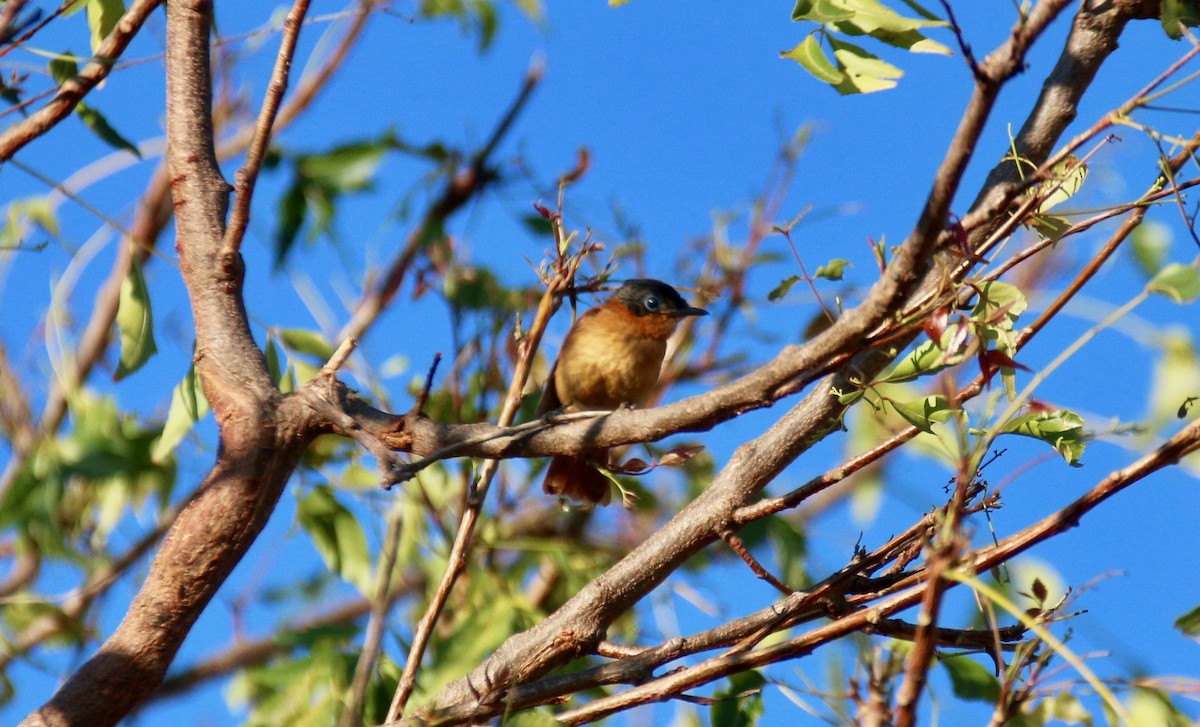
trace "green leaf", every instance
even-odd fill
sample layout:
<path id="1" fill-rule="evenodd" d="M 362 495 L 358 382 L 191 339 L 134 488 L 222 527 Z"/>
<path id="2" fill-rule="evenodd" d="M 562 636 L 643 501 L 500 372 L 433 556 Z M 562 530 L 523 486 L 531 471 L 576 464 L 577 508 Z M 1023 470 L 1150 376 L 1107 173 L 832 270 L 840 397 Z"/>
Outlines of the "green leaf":
<path id="1" fill-rule="evenodd" d="M 535 709 L 526 709 L 506 715 L 502 723 L 506 727 L 561 727 L 562 722 L 555 718 L 548 708 L 543 707 Z M 629 0 L 610 0 L 610 5 L 614 2 L 621 3 Z"/>
<path id="2" fill-rule="evenodd" d="M 1172 243 L 1172 234 L 1170 228 L 1160 223 L 1148 221 L 1144 221 L 1132 232 L 1132 253 L 1139 268 L 1147 277 L 1152 277 L 1161 270 L 1165 262 Z"/>
<path id="3" fill-rule="evenodd" d="M 820 278 L 837 281 L 843 280 L 843 272 L 846 267 L 853 267 L 852 263 L 844 259 L 836 258 L 824 265 L 819 267 L 814 274 L 814 278 Z"/>
<path id="4" fill-rule="evenodd" d="M 854 11 L 839 5 L 833 0 L 797 0 L 791 15 L 793 21 L 808 21 L 823 24 L 835 21 L 848 19 L 854 16 Z"/>
<path id="5" fill-rule="evenodd" d="M 920 18 L 913 18 L 900 15 L 876 0 L 834 0 L 840 5 L 844 6 L 853 12 L 851 22 L 864 32 L 869 33 L 878 30 L 894 33 L 902 33 L 928 27 L 947 26 L 946 22 L 938 19 Z"/>
<path id="6" fill-rule="evenodd" d="M 1001 281 L 991 281 L 980 287 L 980 296 L 972 310 L 971 317 L 982 325 L 999 326 L 1010 330 L 1017 319 L 1029 306 L 1023 293 L 1017 286 Z M 991 314 L 1003 310 L 1006 315 L 996 318 Z"/>
<path id="7" fill-rule="evenodd" d="M 783 298 L 790 290 L 794 285 L 802 280 L 800 276 L 792 275 L 782 281 L 774 289 L 769 292 L 767 297 L 769 301 L 776 301 Z"/>
<path id="8" fill-rule="evenodd" d="M 1034 214 L 1026 220 L 1025 225 L 1035 230 L 1040 238 L 1052 242 L 1057 242 L 1071 226 L 1071 221 L 1063 217 L 1050 215 Z"/>
<path id="9" fill-rule="evenodd" d="M 78 65 L 75 56 L 68 50 L 60 54 L 48 63 L 48 70 L 55 83 L 60 86 L 67 81 L 75 77 L 78 73 Z"/>
<path id="10" fill-rule="evenodd" d="M 1080 459 L 1085 449 L 1083 420 L 1079 415 L 1067 410 L 1058 410 L 1047 412 L 1038 412 L 1010 420 L 1002 429 L 1000 433 L 1008 433 L 1040 439 L 1054 447 L 1071 466 L 1081 466 Z"/>
<path id="11" fill-rule="evenodd" d="M 303 226 L 307 208 L 303 185 L 297 179 L 280 198 L 277 215 L 279 226 L 275 234 L 275 266 L 276 270 L 281 268 L 296 241 Z"/>
<path id="12" fill-rule="evenodd" d="M 111 32 L 125 11 L 123 0 L 87 0 L 87 16 L 91 39 L 91 47 L 93 54 L 97 53 L 104 40 Z"/>
<path id="13" fill-rule="evenodd" d="M 1174 263 L 1165 267 L 1154 276 L 1148 284 L 1147 289 L 1152 292 L 1163 294 L 1178 303 L 1189 303 L 1200 297 L 1200 269 L 1196 262 L 1186 266 L 1178 263 Z"/>
<path id="14" fill-rule="evenodd" d="M 302 329 L 284 329 L 279 332 L 279 336 L 285 346 L 296 352 L 312 356 L 323 362 L 328 360 L 333 354 L 333 348 L 319 332 Z"/>
<path id="15" fill-rule="evenodd" d="M 369 187 L 385 152 L 394 144 L 390 137 L 378 141 L 355 143 L 337 147 L 324 154 L 302 156 L 298 158 L 297 170 L 301 178 L 335 192 L 360 191 Z"/>
<path id="16" fill-rule="evenodd" d="M 550 221 L 541 215 L 536 213 L 530 213 L 520 217 L 521 221 L 528 231 L 535 235 L 548 237 L 553 234 L 553 227 Z"/>
<path id="17" fill-rule="evenodd" d="M 765 678 L 757 671 L 750 670 L 729 676 L 729 686 L 715 691 L 714 698 L 718 700 L 710 707 L 710 722 L 713 727 L 754 727 L 763 714 L 764 706 L 761 692 L 766 683 Z"/>
<path id="18" fill-rule="evenodd" d="M 960 656 L 943 657 L 938 661 L 946 670 L 951 682 L 954 693 L 957 697 L 970 701 L 994 703 L 1000 698 L 1000 684 L 996 677 L 982 665 L 967 655 Z"/>
<path id="19" fill-rule="evenodd" d="M 153 330 L 151 303 L 140 264 L 134 255 L 120 291 L 118 312 L 116 318 L 121 340 L 121 350 L 119 363 L 113 379 L 119 381 L 139 369 L 156 351 Z"/>
<path id="20" fill-rule="evenodd" d="M 269 376 L 273 385 L 278 386 L 282 378 L 283 371 L 277 345 L 276 347 L 273 336 L 268 336 L 267 344 L 265 350 L 265 358 Z"/>
<path id="21" fill-rule="evenodd" d="M 817 79 L 827 84 L 834 85 L 841 83 L 845 80 L 844 74 L 829 60 L 816 37 L 810 34 L 799 44 L 790 50 L 780 52 L 781 57 L 790 58 L 798 63 Z"/>
<path id="22" fill-rule="evenodd" d="M 45 197 L 38 196 L 13 200 L 8 204 L 6 220 L 0 232 L 0 249 L 8 249 L 22 246 L 31 223 L 39 227 L 51 235 L 58 235 L 59 227 L 52 203 Z"/>
<path id="23" fill-rule="evenodd" d="M 912 18 L 901 15 L 874 0 L 835 0 L 853 10 L 852 17 L 833 22 L 833 27 L 848 35 L 868 35 L 884 43 L 913 52 L 952 55 L 951 50 L 944 45 L 926 37 L 918 29 L 928 27 L 946 26 L 945 22 L 936 18 Z"/>
<path id="24" fill-rule="evenodd" d="M 389 133 L 376 140 L 342 145 L 324 153 L 289 156 L 294 172 L 293 181 L 280 200 L 278 215 L 280 223 L 275 235 L 275 269 L 281 268 L 294 245 L 307 218 L 311 213 L 313 224 L 311 234 L 315 236 L 329 229 L 335 213 L 337 200 L 340 195 L 370 189 L 377 169 L 384 155 L 389 149 L 406 147 L 393 134 Z"/>
<path id="25" fill-rule="evenodd" d="M 1086 164 L 1073 155 L 1069 155 L 1052 167 L 1049 178 L 1039 183 L 1036 194 L 1041 200 L 1036 211 L 1043 213 L 1072 197 L 1081 187 L 1087 176 L 1088 168 Z"/>
<path id="26" fill-rule="evenodd" d="M 141 155 L 137 147 L 118 132 L 99 111 L 80 102 L 76 107 L 76 113 L 86 126 L 90 129 L 103 141 L 113 148 L 128 150 L 140 159 Z"/>
<path id="27" fill-rule="evenodd" d="M 896 79 L 903 77 L 903 72 L 898 68 L 882 60 L 858 46 L 831 38 L 830 42 L 834 49 L 834 55 L 845 78 L 833 86 L 840 94 L 847 95 L 876 92 L 896 87 Z"/>
<path id="28" fill-rule="evenodd" d="M 1200 635 L 1200 604 L 1177 619 L 1174 623 L 1175 627 L 1188 636 L 1196 636 Z"/>
<path id="29" fill-rule="evenodd" d="M 330 570 L 365 593 L 370 593 L 370 559 L 366 539 L 361 528 L 353 514 L 336 499 L 332 489 L 324 485 L 316 487 L 299 502 L 297 516 L 300 524 L 310 536 L 315 547 Z"/>
<path id="30" fill-rule="evenodd" d="M 1180 40 L 1183 36 L 1183 28 L 1188 27 L 1196 27 L 1200 22 L 1200 0 L 1163 0 L 1161 6 L 1161 21 L 1163 29 L 1172 40 Z"/>
<path id="31" fill-rule="evenodd" d="M 184 378 L 174 389 L 172 400 L 162 432 L 151 451 L 151 460 L 156 463 L 164 462 L 190 430 L 195 423 L 208 412 L 210 407 L 199 381 L 193 364 L 188 370 Z"/>
<path id="32" fill-rule="evenodd" d="M 895 382 L 908 381 L 939 370 L 944 366 L 945 356 L 941 348 L 931 340 L 926 340 L 897 364 L 894 368 L 882 377 L 882 381 Z"/>
<path id="33" fill-rule="evenodd" d="M 936 422 L 944 422 L 950 417 L 951 411 L 947 398 L 942 395 L 929 395 L 912 402 L 904 403 L 889 399 L 889 402 L 898 414 L 912 425 L 927 433 L 933 433 L 932 424 Z"/>

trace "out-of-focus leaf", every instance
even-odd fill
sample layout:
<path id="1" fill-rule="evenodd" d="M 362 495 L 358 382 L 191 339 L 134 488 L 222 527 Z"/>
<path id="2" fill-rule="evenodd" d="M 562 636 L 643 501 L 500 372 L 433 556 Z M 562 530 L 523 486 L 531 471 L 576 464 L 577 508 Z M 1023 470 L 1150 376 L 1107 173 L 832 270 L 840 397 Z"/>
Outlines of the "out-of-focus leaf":
<path id="1" fill-rule="evenodd" d="M 1200 636 L 1200 604 L 1178 618 L 1174 623 L 1175 627 L 1188 636 Z"/>
<path id="2" fill-rule="evenodd" d="M 457 308 L 474 311 L 494 310 L 505 305 L 509 300 L 508 292 L 494 274 L 488 268 L 475 266 L 455 267 L 444 279 L 443 292 L 447 300 Z"/>
<path id="3" fill-rule="evenodd" d="M 1066 218 L 1052 215 L 1036 214 L 1030 216 L 1025 224 L 1036 232 L 1041 239 L 1056 243 L 1071 226 L 1071 222 Z"/>
<path id="4" fill-rule="evenodd" d="M 102 113 L 80 101 L 75 108 L 75 113 L 96 136 L 113 148 L 127 150 L 141 158 L 140 152 L 136 146 L 122 135 L 110 124 Z M 65 51 L 48 63 L 48 70 L 51 76 L 59 86 L 78 75 L 78 66 L 76 58 L 70 51 Z M 109 0 L 93 0 L 89 4 L 89 20 L 92 14 L 92 7 L 101 2 L 109 2 Z M 119 6 L 121 0 L 115 0 Z M 123 12 L 123 7 L 119 12 Z"/>
<path id="5" fill-rule="evenodd" d="M 767 297 L 769 301 L 776 301 L 784 297 L 794 285 L 802 280 L 799 276 L 793 275 L 781 281 L 774 289 L 769 292 Z"/>
<path id="6" fill-rule="evenodd" d="M 296 352 L 312 356 L 323 362 L 328 360 L 334 352 L 333 348 L 320 333 L 314 331 L 302 329 L 284 329 L 279 332 L 279 336 L 285 346 Z"/>
<path id="7" fill-rule="evenodd" d="M 1000 697 L 1000 684 L 996 677 L 986 668 L 968 655 L 939 658 L 939 662 L 947 672 L 955 695 L 969 701 L 995 703 Z"/>
<path id="8" fill-rule="evenodd" d="M 277 211 L 278 227 L 275 234 L 275 268 L 280 269 L 294 245 L 304 224 L 307 207 L 303 186 L 297 181 L 291 185 L 285 193 L 281 196 Z"/>
<path id="9" fill-rule="evenodd" d="M 830 85 L 835 85 L 845 81 L 844 74 L 829 60 L 816 36 L 811 34 L 790 50 L 780 52 L 781 57 L 788 58 L 798 63 L 818 80 Z"/>
<path id="10" fill-rule="evenodd" d="M 1132 245 L 1131 249 L 1134 259 L 1142 273 L 1151 278 L 1161 270 L 1165 262 L 1172 243 L 1172 234 L 1170 228 L 1160 223 L 1149 221 L 1143 221 L 1132 233 Z"/>
<path id="11" fill-rule="evenodd" d="M 1053 696 L 1046 699 L 1042 704 L 1046 705 L 1046 711 L 1045 718 L 1040 722 L 1034 724 L 1048 724 L 1051 719 L 1060 721 L 1068 725 L 1082 725 L 1086 727 L 1093 727 L 1095 721 L 1092 715 L 1085 707 L 1078 697 L 1067 690 L 1061 690 Z M 1023 727 L 1021 724 L 1013 727 Z M 1034 727 L 1031 723 L 1028 727 Z"/>
<path id="12" fill-rule="evenodd" d="M 1139 688 L 1134 690 L 1128 699 L 1129 724 L 1135 727 L 1190 727 L 1195 724 L 1188 716 L 1183 713 L 1173 704 L 1169 693 L 1164 689 Z"/>
<path id="13" fill-rule="evenodd" d="M 521 221 L 529 231 L 538 236 L 550 236 L 553 232 L 553 228 L 551 222 L 545 217 L 540 214 L 531 213 L 526 215 L 521 215 Z"/>
<path id="14" fill-rule="evenodd" d="M 562 722 L 555 718 L 547 707 L 533 709 L 526 709 L 507 715 L 503 721 L 504 727 L 561 727 Z M 618 0 L 623 2 L 628 0 Z"/>
<path id="15" fill-rule="evenodd" d="M 1008 433 L 1040 439 L 1054 447 L 1071 466 L 1081 466 L 1080 460 L 1085 448 L 1083 419 L 1073 412 L 1061 409 L 1055 411 L 1034 413 L 1013 419 L 1003 427 L 1002 433 Z"/>
<path id="16" fill-rule="evenodd" d="M 331 488 L 322 485 L 316 487 L 298 503 L 297 517 L 300 524 L 310 536 L 317 550 L 329 568 L 344 580 L 358 587 L 361 592 L 370 593 L 370 558 L 366 539 L 357 520 L 351 512 L 337 500 Z"/>
<path id="17" fill-rule="evenodd" d="M 22 246 L 31 224 L 36 225 L 52 235 L 58 235 L 59 227 L 51 202 L 46 197 L 27 197 L 9 202 L 4 226 L 0 230 L 0 249 L 8 249 Z"/>
<path id="18" fill-rule="evenodd" d="M 142 272 L 140 264 L 134 256 L 120 290 L 118 310 L 116 318 L 120 333 L 121 347 L 120 357 L 114 379 L 119 381 L 140 368 L 157 351 L 153 334 L 153 322 L 150 298 Z"/>
<path id="19" fill-rule="evenodd" d="M 1158 341 L 1159 357 L 1149 378 L 1151 389 L 1145 422 L 1151 432 L 1157 432 L 1176 418 L 1188 397 L 1200 394 L 1200 355 L 1197 351 L 1195 343 L 1186 330 L 1181 328 L 1173 328 L 1165 331 Z"/>
<path id="20" fill-rule="evenodd" d="M 765 678 L 757 671 L 751 670 L 730 676 L 728 686 L 714 692 L 715 701 L 710 708 L 710 720 L 712 727 L 752 727 L 757 724 L 763 714 L 764 708 L 762 690 L 766 683 Z"/>
<path id="21" fill-rule="evenodd" d="M 168 415 L 161 434 L 151 450 L 151 460 L 157 463 L 163 462 L 175 448 L 196 422 L 208 412 L 210 407 L 199 381 L 193 364 L 181 382 L 175 387 Z"/>
<path id="22" fill-rule="evenodd" d="M 479 580 L 472 591 L 473 611 L 472 617 L 455 624 L 453 631 L 434 643 L 431 664 L 423 669 L 419 690 L 415 696 L 420 700 L 421 695 L 432 695 L 448 682 L 467 672 L 489 654 L 517 629 L 519 616 L 508 588 L 495 581 L 499 576 L 474 573 Z M 441 568 L 442 564 L 429 564 Z"/>
<path id="23" fill-rule="evenodd" d="M 1178 263 L 1173 263 L 1165 267 L 1156 274 L 1148 284 L 1148 290 L 1165 295 L 1177 303 L 1189 303 L 1200 297 L 1200 267 L 1195 263 L 1186 266 Z"/>
<path id="24" fill-rule="evenodd" d="M 281 268 L 293 248 L 308 215 L 312 215 L 313 237 L 329 229 L 336 211 L 339 196 L 370 189 L 376 172 L 386 152 L 391 149 L 407 149 L 406 145 L 389 132 L 377 140 L 341 145 L 325 153 L 287 156 L 294 172 L 292 181 L 280 200 L 278 212 L 279 223 L 275 235 L 275 268 Z"/>
<path id="25" fill-rule="evenodd" d="M 91 40 L 91 47 L 93 54 L 97 53 L 104 40 L 111 32 L 125 11 L 123 0 L 87 0 L 87 16 Z"/>
<path id="26" fill-rule="evenodd" d="M 1162 0 L 1161 7 L 1161 22 L 1165 32 L 1172 40 L 1180 40 L 1183 36 L 1184 27 L 1196 27 L 1200 22 L 1200 0 Z"/>
<path id="27" fill-rule="evenodd" d="M 268 336 L 267 344 L 265 350 L 265 358 L 269 376 L 274 385 L 279 386 L 283 373 L 283 369 L 277 347 L 272 336 Z"/>
<path id="28" fill-rule="evenodd" d="M 1044 213 L 1076 194 L 1086 179 L 1088 171 L 1088 166 L 1076 157 L 1069 155 L 1051 168 L 1049 177 L 1037 186 L 1037 195 L 1043 199 L 1036 210 L 1040 213 Z"/>
<path id="29" fill-rule="evenodd" d="M 55 83 L 60 86 L 66 81 L 75 77 L 78 73 L 78 66 L 76 57 L 69 51 L 65 51 L 48 62 L 48 70 Z"/>
<path id="30" fill-rule="evenodd" d="M 136 146 L 117 131 L 98 110 L 80 102 L 76 107 L 76 113 L 86 126 L 90 129 L 103 141 L 113 148 L 128 150 L 136 156 L 141 158 L 140 152 Z"/>
<path id="31" fill-rule="evenodd" d="M 297 168 L 301 178 L 335 192 L 359 191 L 369 187 L 385 152 L 393 145 L 390 138 L 376 141 L 350 144 L 337 147 L 327 153 L 301 156 L 297 161 Z"/>

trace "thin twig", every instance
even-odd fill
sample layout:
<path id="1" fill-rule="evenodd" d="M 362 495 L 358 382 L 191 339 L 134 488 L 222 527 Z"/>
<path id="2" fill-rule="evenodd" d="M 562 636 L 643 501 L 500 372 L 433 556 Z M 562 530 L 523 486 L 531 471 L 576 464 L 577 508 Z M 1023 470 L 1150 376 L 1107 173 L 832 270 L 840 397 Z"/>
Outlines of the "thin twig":
<path id="1" fill-rule="evenodd" d="M 447 568 L 430 603 L 416 628 L 405 666 L 387 716 L 389 723 L 400 716 L 415 686 L 417 672 L 430 637 L 458 577 L 466 566 L 467 556 L 480 510 L 499 460 L 489 459 L 482 464 L 479 474 L 468 490 L 465 507 L 448 560 Z M 543 294 L 532 324 L 523 343 L 498 422 L 502 426 L 508 426 L 516 416 L 538 346 L 558 302 L 562 289 L 571 283 L 578 268 L 589 248 L 585 248 L 564 265 L 560 265 Z"/>
<path id="2" fill-rule="evenodd" d="M 411 412 L 416 415 L 420 415 L 424 409 L 431 391 L 436 371 L 440 363 L 442 356 L 441 352 L 436 352 L 428 370 L 424 384 L 418 396 L 414 402 Z"/>
<path id="3" fill-rule="evenodd" d="M 495 176 L 488 168 L 491 155 L 509 131 L 542 78 L 543 68 L 539 62 L 528 69 L 518 94 L 482 148 L 474 155 L 466 168 L 459 170 L 449 179 L 420 222 L 408 234 L 403 249 L 389 265 L 381 283 L 364 295 L 357 306 L 353 315 L 340 332 L 339 337 L 354 336 L 360 338 L 364 335 L 398 291 L 418 253 L 426 247 L 431 231 L 491 184 Z"/>
<path id="4" fill-rule="evenodd" d="M 390 593 L 391 581 L 403 528 L 402 505 L 398 502 L 393 504 L 388 516 L 388 527 L 380 556 L 375 593 L 371 600 L 370 614 L 362 646 L 352 680 L 350 701 L 343 710 L 338 723 L 339 727 L 357 727 L 363 723 L 363 707 L 370 682 L 381 648 L 384 629 L 392 600 Z"/>
<path id="5" fill-rule="evenodd" d="M 318 373 L 318 377 L 330 378 L 336 375 L 343 366 L 356 347 L 358 343 L 357 339 L 350 337 L 344 340 L 334 352 L 329 359 L 322 367 Z"/>
<path id="6" fill-rule="evenodd" d="M 253 139 L 248 147 L 245 162 L 235 175 L 235 195 L 223 241 L 222 257 L 229 258 L 237 254 L 243 240 L 250 213 L 250 205 L 259 172 L 270 141 L 275 120 L 288 85 L 290 70 L 299 34 L 309 6 L 309 0 L 296 0 L 283 23 L 283 32 L 272 75 L 255 126 Z"/>
<path id="7" fill-rule="evenodd" d="M 765 581 L 785 595 L 790 595 L 796 591 L 785 584 L 768 571 L 746 548 L 741 538 L 729 529 L 724 529 L 721 533 L 721 538 L 750 568 L 758 578 Z"/>

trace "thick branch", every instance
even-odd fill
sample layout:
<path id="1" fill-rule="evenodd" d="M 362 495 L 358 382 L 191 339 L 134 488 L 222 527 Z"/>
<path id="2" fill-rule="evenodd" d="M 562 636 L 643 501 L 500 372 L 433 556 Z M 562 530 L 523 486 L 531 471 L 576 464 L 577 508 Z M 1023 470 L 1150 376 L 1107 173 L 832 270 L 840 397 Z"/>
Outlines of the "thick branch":
<path id="1" fill-rule="evenodd" d="M 1053 71 L 1047 76 L 1038 99 L 1014 141 L 1014 146 L 1020 162 L 1009 158 L 991 171 L 981 192 L 973 205 L 973 209 L 992 208 L 994 203 L 1028 176 L 1029 172 L 1047 159 L 1060 138 L 1076 117 L 1079 103 L 1103 63 L 1118 47 L 1118 39 L 1130 20 L 1157 17 L 1161 0 L 1115 0 L 1111 2 L 1081 2 L 1066 43 Z"/>
<path id="2" fill-rule="evenodd" d="M 45 706 L 25 719 L 28 725 L 114 725 L 158 685 L 193 623 L 263 527 L 310 437 L 307 431 L 312 411 L 296 397 L 283 401 L 271 385 L 262 355 L 250 334 L 241 296 L 242 266 L 240 256 L 219 254 L 229 189 L 218 169 L 213 144 L 209 50 L 212 6 L 204 0 L 173 0 L 168 7 L 167 70 L 167 157 L 176 212 L 177 248 L 194 315 L 197 337 L 196 365 L 220 429 L 219 459 L 196 496 L 188 503 L 164 540 L 143 585 L 116 631 Z"/>
<path id="3" fill-rule="evenodd" d="M 533 628 L 511 638 L 470 675 L 446 687 L 434 702 L 436 708 L 467 702 L 501 705 L 503 690 L 509 684 L 533 678 L 579 654 L 592 652 L 611 620 L 622 613 L 695 552 L 712 542 L 732 519 L 733 513 L 800 453 L 835 427 L 842 409 L 826 384 L 869 379 L 870 371 L 886 364 L 894 353 L 866 351 L 842 369 L 838 378 L 827 380 L 760 438 L 741 446 L 707 490 L 628 557 L 588 585 L 558 611 Z M 1002 82 L 1022 67 L 1025 52 L 1054 16 L 1068 4 L 1067 0 L 1040 3 L 1006 43 L 983 62 L 976 89 L 914 231 L 862 305 L 850 311 L 808 345 L 787 349 L 764 369 L 711 394 L 659 409 L 658 417 L 686 412 L 703 398 L 746 394 L 765 383 L 775 383 L 775 390 L 795 390 L 795 381 L 772 379 L 803 355 L 822 349 L 845 352 L 858 349 L 867 335 L 896 312 L 924 276 L 943 230 L 950 202 Z M 814 377 L 818 366 L 827 366 L 830 358 L 814 357 L 808 367 L 801 365 L 790 371 Z M 591 424 L 597 443 L 617 443 L 604 438 L 606 424 L 627 413 Z M 711 410 L 691 409 L 692 425 L 723 414 Z"/>

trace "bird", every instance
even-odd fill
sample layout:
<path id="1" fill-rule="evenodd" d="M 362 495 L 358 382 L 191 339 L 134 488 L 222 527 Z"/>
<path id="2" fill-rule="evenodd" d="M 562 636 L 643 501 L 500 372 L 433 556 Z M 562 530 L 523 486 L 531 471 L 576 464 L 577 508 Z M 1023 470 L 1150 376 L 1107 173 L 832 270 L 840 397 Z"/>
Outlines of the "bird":
<path id="1" fill-rule="evenodd" d="M 587 311 L 577 319 L 566 335 L 555 363 L 549 373 L 538 411 L 539 416 L 552 412 L 609 411 L 628 406 L 643 406 L 653 392 L 666 351 L 667 341 L 683 318 L 708 315 L 706 310 L 690 306 L 673 287 L 657 279 L 629 279 L 603 303 Z M 612 498 L 609 477 L 596 468 L 609 466 L 607 448 L 589 448 L 576 455 L 556 455 L 550 461 L 543 484 L 543 492 L 580 503 L 585 508 L 608 504 Z"/>

